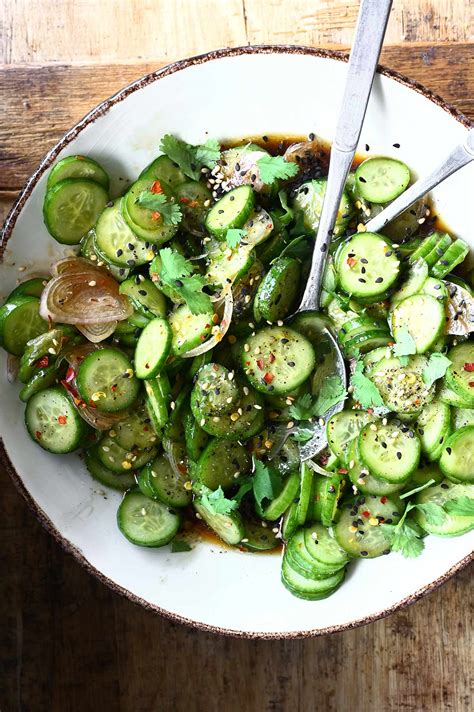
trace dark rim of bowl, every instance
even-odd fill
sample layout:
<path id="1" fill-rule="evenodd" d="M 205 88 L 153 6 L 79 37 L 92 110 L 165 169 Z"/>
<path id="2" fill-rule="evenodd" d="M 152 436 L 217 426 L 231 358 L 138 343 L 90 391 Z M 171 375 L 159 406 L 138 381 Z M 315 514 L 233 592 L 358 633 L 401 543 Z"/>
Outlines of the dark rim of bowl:
<path id="1" fill-rule="evenodd" d="M 201 630 L 240 638 L 255 639 L 281 639 L 308 638 L 352 629 L 386 617 L 417 601 L 428 593 L 433 592 L 473 560 L 474 554 L 468 555 L 459 561 L 440 577 L 388 608 L 348 623 L 310 630 L 300 630 L 285 632 L 251 632 L 222 628 L 184 617 L 152 604 L 114 582 L 91 564 L 77 547 L 64 537 L 26 489 L 21 477 L 16 471 L 0 439 L 0 459 L 18 490 L 43 526 L 63 548 L 65 552 L 72 555 L 87 571 L 113 590 L 146 609 L 160 614 L 171 621 L 182 623 Z M 21 191 L 5 221 L 0 240 L 0 260 L 23 207 L 42 175 L 52 164 L 60 152 L 86 127 L 105 114 L 116 104 L 134 92 L 160 79 L 192 66 L 223 58 L 257 54 L 298 54 L 347 61 L 348 52 L 290 45 L 250 45 L 242 47 L 216 50 L 172 63 L 133 82 L 94 108 L 68 131 L 43 158 Z M 384 66 L 379 66 L 377 71 L 419 93 L 444 110 L 465 127 L 470 128 L 472 123 L 464 114 L 418 82 Z"/>

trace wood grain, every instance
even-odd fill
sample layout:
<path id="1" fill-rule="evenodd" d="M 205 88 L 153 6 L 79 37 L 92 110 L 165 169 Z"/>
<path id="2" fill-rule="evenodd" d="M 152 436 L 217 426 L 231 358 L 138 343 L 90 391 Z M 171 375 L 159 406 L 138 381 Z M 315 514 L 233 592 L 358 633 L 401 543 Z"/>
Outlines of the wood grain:
<path id="1" fill-rule="evenodd" d="M 145 58 L 156 63 L 167 62 L 177 57 L 193 55 L 219 47 L 258 43 L 295 43 L 313 45 L 350 45 L 359 4 L 358 0 L 145 0 L 136 3 L 131 0 L 58 0 L 47 3 L 42 0 L 5 0 L 0 28 L 0 60 L 7 64 L 89 63 L 99 56 L 102 64 L 140 62 Z M 395 1 L 386 37 L 386 45 L 404 41 L 437 43 L 441 41 L 472 42 L 474 4 L 468 0 L 413 0 L 409 2 Z"/>
<path id="2" fill-rule="evenodd" d="M 46 151 L 58 140 L 60 136 L 97 103 L 138 77 L 158 68 L 156 64 L 148 62 L 136 65 L 118 65 L 102 66 L 99 71 L 93 66 L 6 67 L 0 74 L 0 104 L 9 120 L 4 127 L 0 155 L 0 190 L 12 191 L 19 188 L 26 180 Z M 457 106 L 469 116 L 474 117 L 474 48 L 468 44 L 446 44 L 433 47 L 428 45 L 385 48 L 381 61 L 436 90 L 448 101 L 455 101 Z"/>

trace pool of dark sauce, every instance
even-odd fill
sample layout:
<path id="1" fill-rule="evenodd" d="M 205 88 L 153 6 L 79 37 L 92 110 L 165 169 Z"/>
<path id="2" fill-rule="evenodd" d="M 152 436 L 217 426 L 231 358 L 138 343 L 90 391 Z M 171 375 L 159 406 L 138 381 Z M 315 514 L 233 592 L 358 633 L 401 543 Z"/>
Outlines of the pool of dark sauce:
<path id="1" fill-rule="evenodd" d="M 294 135 L 274 135 L 250 136 L 226 141 L 221 144 L 222 150 L 251 143 L 257 144 L 273 155 L 283 155 L 291 145 L 299 143 L 308 144 L 297 162 L 300 168 L 298 175 L 293 179 L 285 184 L 285 188 L 290 196 L 303 183 L 308 180 L 327 176 L 330 153 L 330 144 L 313 134 L 308 136 Z M 182 530 L 178 536 L 188 542 L 191 547 L 198 541 L 204 540 L 221 549 L 232 549 L 239 548 L 242 552 L 264 554 L 271 554 L 280 553 L 282 546 L 281 542 L 274 549 L 248 552 L 243 546 L 239 547 L 228 546 L 201 521 L 196 518 L 192 508 L 189 508 Z M 447 232 L 448 228 L 439 216 L 435 212 L 431 201 L 428 197 L 424 202 L 422 208 L 423 221 L 419 223 L 418 236 L 437 230 Z M 365 147 L 366 153 L 356 154 L 351 169 L 355 170 L 360 163 L 371 155 L 369 144 Z M 268 521 L 261 524 L 263 537 L 276 528 L 277 523 Z M 247 514 L 255 522 L 261 522 L 252 516 L 251 508 L 244 500 L 241 507 L 243 515 Z M 400 145 L 395 143 L 390 155 L 396 158 L 396 152 Z M 353 234 L 358 226 L 352 224 L 347 234 Z"/>

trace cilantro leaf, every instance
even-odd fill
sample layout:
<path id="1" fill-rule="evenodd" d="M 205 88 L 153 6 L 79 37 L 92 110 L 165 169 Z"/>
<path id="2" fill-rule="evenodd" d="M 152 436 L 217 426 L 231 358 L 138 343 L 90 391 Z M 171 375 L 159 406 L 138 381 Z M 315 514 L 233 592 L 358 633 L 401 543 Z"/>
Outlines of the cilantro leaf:
<path id="1" fill-rule="evenodd" d="M 232 249 L 234 249 L 238 247 L 242 238 L 247 234 L 247 231 L 243 229 L 231 228 L 226 231 L 226 242 L 228 246 Z"/>
<path id="2" fill-rule="evenodd" d="M 415 558 L 420 556 L 425 546 L 424 542 L 419 536 L 418 529 L 411 524 L 413 523 L 407 520 L 400 528 L 396 527 L 391 540 L 391 546 L 392 550 L 400 553 L 406 558 Z"/>
<path id="3" fill-rule="evenodd" d="M 340 375 L 333 375 L 324 380 L 313 407 L 313 414 L 315 415 L 322 416 L 331 408 L 346 398 L 347 393 Z"/>
<path id="4" fill-rule="evenodd" d="M 427 364 L 422 373 L 423 382 L 429 387 L 438 379 L 443 377 L 451 364 L 451 361 L 447 357 L 440 353 L 432 353 L 430 356 Z"/>
<path id="5" fill-rule="evenodd" d="M 408 355 L 416 354 L 416 343 L 412 336 L 406 327 L 402 327 L 399 331 L 397 336 L 397 340 L 393 348 L 393 354 L 398 357 L 402 365 L 404 366 L 408 364 Z"/>
<path id="6" fill-rule="evenodd" d="M 162 282 L 180 295 L 184 300 L 191 311 L 194 315 L 203 314 L 208 312 L 212 312 L 212 304 L 209 296 L 201 290 L 206 284 L 204 277 L 198 274 L 193 274 L 191 265 L 182 255 L 168 247 L 159 251 L 161 262 L 160 278 Z"/>
<path id="7" fill-rule="evenodd" d="M 295 441 L 303 443 L 307 442 L 312 439 L 314 435 L 314 431 L 310 428 L 299 427 L 293 434 L 292 432 L 292 437 Z"/>
<path id="8" fill-rule="evenodd" d="M 220 486 L 214 491 L 208 489 L 210 488 L 202 488 L 201 493 L 202 502 L 211 514 L 228 514 L 232 511 L 238 508 L 238 502 L 233 499 L 228 499 L 226 498 L 221 486 Z"/>
<path id="9" fill-rule="evenodd" d="M 167 200 L 166 196 L 162 193 L 154 193 L 150 191 L 142 191 L 138 197 L 137 202 L 140 206 L 154 212 L 159 213 L 159 217 L 157 220 L 161 218 L 164 225 L 177 225 L 181 222 L 182 214 L 180 207 L 176 204 Z"/>
<path id="10" fill-rule="evenodd" d="M 189 543 L 184 540 L 180 539 L 173 539 L 171 543 L 171 552 L 174 553 L 187 552 L 193 550 Z"/>
<path id="11" fill-rule="evenodd" d="M 308 393 L 307 393 L 297 398 L 295 402 L 290 406 L 289 410 L 289 414 L 292 419 L 297 420 L 309 420 L 313 415 L 313 401 L 312 396 Z"/>
<path id="12" fill-rule="evenodd" d="M 351 384 L 353 387 L 353 396 L 355 400 L 359 402 L 362 408 L 379 407 L 384 407 L 384 402 L 376 386 L 363 372 L 364 366 L 362 361 L 358 361 L 356 364 L 355 370 L 351 377 Z"/>
<path id="13" fill-rule="evenodd" d="M 423 513 L 426 519 L 427 523 L 435 526 L 440 525 L 444 522 L 446 518 L 446 514 L 441 506 L 433 502 L 428 502 L 424 503 L 419 503 L 414 506 Z"/>
<path id="14" fill-rule="evenodd" d="M 165 154 L 175 163 L 179 166 L 185 175 L 194 180 L 199 180 L 201 172 L 201 168 L 205 166 L 208 168 L 213 168 L 220 156 L 219 144 L 214 140 L 208 140 L 204 145 L 193 146 L 172 135 L 168 134 L 162 137 L 160 145 L 161 151 Z"/>
<path id="15" fill-rule="evenodd" d="M 254 458 L 255 470 L 253 478 L 253 491 L 256 503 L 258 509 L 261 509 L 262 503 L 265 499 L 270 500 L 274 499 L 279 493 L 281 489 L 281 475 L 275 470 L 264 465 L 261 461 Z"/>
<path id="16" fill-rule="evenodd" d="M 265 154 L 255 162 L 259 169 L 261 181 L 265 184 L 271 184 L 276 180 L 289 178 L 296 175 L 299 169 L 296 163 L 286 161 L 283 156 L 272 156 Z"/>
<path id="17" fill-rule="evenodd" d="M 456 516 L 474 516 L 474 498 L 466 496 L 463 496 L 447 501 L 443 508 L 448 514 Z"/>

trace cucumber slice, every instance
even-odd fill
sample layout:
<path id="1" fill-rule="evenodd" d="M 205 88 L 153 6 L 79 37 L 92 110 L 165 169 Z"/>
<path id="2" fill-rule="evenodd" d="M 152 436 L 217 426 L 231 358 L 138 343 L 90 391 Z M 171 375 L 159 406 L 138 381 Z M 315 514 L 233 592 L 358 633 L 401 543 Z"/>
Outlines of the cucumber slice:
<path id="1" fill-rule="evenodd" d="M 361 459 L 359 450 L 358 439 L 354 439 L 351 443 L 349 450 L 348 464 L 350 480 L 357 489 L 364 494 L 383 496 L 395 494 L 403 489 L 404 483 L 390 483 L 383 479 L 372 475 Z"/>
<path id="2" fill-rule="evenodd" d="M 81 239 L 94 225 L 108 202 L 108 193 L 102 186 L 91 180 L 70 178 L 60 181 L 47 191 L 44 202 L 43 211 L 44 221 L 49 233 L 60 243 L 72 245 L 79 243 Z"/>
<path id="3" fill-rule="evenodd" d="M 4 304 L 0 309 L 0 342 L 4 349 L 10 353 L 18 356 L 22 355 L 26 347 L 27 342 L 42 334 L 48 330 L 48 322 L 42 319 L 39 314 L 39 301 L 36 297 L 23 296 L 19 296 Z"/>
<path id="4" fill-rule="evenodd" d="M 66 329 L 60 328 L 54 328 L 41 334 L 27 342 L 20 361 L 19 380 L 24 383 L 28 381 L 34 374 L 38 366 L 37 361 L 46 356 L 48 357 L 48 362 L 59 354 L 64 342 L 68 342 L 68 338 L 65 333 Z"/>
<path id="5" fill-rule="evenodd" d="M 241 395 L 239 387 L 234 379 L 230 376 L 230 372 L 226 367 L 216 363 L 210 363 L 205 365 L 199 370 L 197 379 L 191 395 L 191 403 L 194 413 L 197 413 L 196 419 L 199 420 L 201 415 L 212 416 L 217 416 L 234 412 L 240 399 Z"/>
<path id="6" fill-rule="evenodd" d="M 281 541 L 269 527 L 264 527 L 262 522 L 255 522 L 246 520 L 244 523 L 245 529 L 245 536 L 241 543 L 242 547 L 250 551 L 269 551 L 281 547 Z"/>
<path id="7" fill-rule="evenodd" d="M 374 558 L 389 553 L 391 546 L 380 523 L 397 524 L 405 508 L 397 498 L 381 497 L 372 495 L 354 498 L 345 503 L 339 520 L 334 529 L 335 538 L 339 544 L 351 557 L 362 558 Z"/>
<path id="8" fill-rule="evenodd" d="M 343 348 L 345 354 L 347 358 L 357 357 L 360 353 L 364 353 L 388 345 L 392 340 L 388 329 L 383 329 L 366 331 L 347 341 Z"/>
<path id="9" fill-rule="evenodd" d="M 147 412 L 145 408 L 141 406 L 136 410 L 114 426 L 115 440 L 121 447 L 127 450 L 140 449 L 146 449 L 156 446 L 158 440 L 157 435 L 152 426 Z"/>
<path id="10" fill-rule="evenodd" d="M 95 229 L 95 248 L 105 260 L 122 268 L 134 268 L 142 265 L 153 259 L 154 255 L 147 244 L 136 236 L 124 219 L 121 208 L 121 199 L 117 199 L 112 205 L 105 208 L 98 219 Z"/>
<path id="11" fill-rule="evenodd" d="M 433 399 L 435 391 L 435 386 L 427 387 L 423 380 L 422 374 L 428 362 L 426 357 L 421 355 L 409 356 L 407 366 L 401 364 L 399 359 L 394 357 L 383 359 L 374 365 L 368 376 L 377 387 L 386 405 L 389 409 L 398 413 L 410 413 L 418 411 Z"/>
<path id="12" fill-rule="evenodd" d="M 299 290 L 300 266 L 297 260 L 290 258 L 279 258 L 272 266 L 259 285 L 253 307 L 254 316 L 256 321 L 264 320 L 273 322 L 284 318 L 291 310 Z"/>
<path id="13" fill-rule="evenodd" d="M 409 258 L 409 263 L 414 263 L 421 259 L 422 259 L 428 264 L 427 258 L 430 254 L 430 260 L 442 234 L 438 232 L 434 232 L 424 238 L 411 254 Z"/>
<path id="14" fill-rule="evenodd" d="M 264 419 L 263 400 L 259 393 L 246 386 L 241 397 L 232 413 L 212 416 L 207 413 L 204 403 L 198 392 L 193 391 L 191 399 L 191 406 L 193 414 L 200 426 L 209 434 L 221 439 L 233 441 L 249 439 L 263 429 Z M 244 389 L 243 384 L 239 383 L 239 388 Z"/>
<path id="15" fill-rule="evenodd" d="M 431 271 L 432 276 L 440 279 L 444 277 L 463 261 L 469 253 L 469 245 L 460 239 L 456 239 L 446 250 L 441 258 L 432 266 Z"/>
<path id="16" fill-rule="evenodd" d="M 456 345 L 448 352 L 447 356 L 452 362 L 446 372 L 445 377 L 446 385 L 462 398 L 470 407 L 474 407 L 474 376 L 472 371 L 468 370 L 474 362 L 474 342 L 471 341 Z"/>
<path id="17" fill-rule="evenodd" d="M 370 351 L 364 355 L 363 360 L 364 367 L 367 372 L 371 371 L 374 366 L 385 358 L 387 357 L 387 348 L 383 347 L 379 347 Z"/>
<path id="18" fill-rule="evenodd" d="M 438 397 L 441 401 L 450 405 L 459 408 L 468 409 L 473 408 L 471 399 L 466 398 L 462 398 L 459 394 L 447 387 L 445 383 L 441 383 L 441 385 L 438 390 Z"/>
<path id="19" fill-rule="evenodd" d="M 159 501 L 150 499 L 139 492 L 134 491 L 126 494 L 119 507 L 117 514 L 117 522 L 120 532 L 132 543 L 140 546 L 151 547 L 160 547 L 170 542 L 180 528 L 181 517 Z"/>
<path id="20" fill-rule="evenodd" d="M 131 406 L 137 398 L 139 389 L 139 382 L 134 376 L 129 359 L 118 350 L 110 348 L 103 348 L 89 353 L 80 364 L 76 376 L 78 391 L 84 401 L 88 404 L 93 404 L 100 412 L 116 412 Z"/>
<path id="21" fill-rule="evenodd" d="M 422 291 L 425 284 L 428 278 L 428 266 L 425 260 L 421 258 L 419 258 L 411 264 L 406 280 L 402 285 L 391 297 L 391 304 L 395 305 L 407 298 Z"/>
<path id="22" fill-rule="evenodd" d="M 430 269 L 442 258 L 444 254 L 451 244 L 451 237 L 446 233 L 436 233 L 437 237 L 436 243 L 433 249 L 426 255 L 425 259 Z"/>
<path id="23" fill-rule="evenodd" d="M 155 377 L 162 370 L 171 349 L 172 339 L 172 330 L 167 320 L 160 317 L 155 317 L 143 330 L 139 338 L 135 351 L 135 372 L 138 379 L 150 379 Z"/>
<path id="24" fill-rule="evenodd" d="M 339 278 L 340 287 L 346 292 L 368 302 L 379 301 L 388 289 L 394 285 L 399 275 L 400 262 L 393 249 L 385 238 L 375 233 L 364 232 L 354 235 L 341 246 L 336 258 L 336 268 Z"/>
<path id="25" fill-rule="evenodd" d="M 374 416 L 362 410 L 342 410 L 331 417 L 327 422 L 326 429 L 328 444 L 332 452 L 343 461 L 347 462 L 347 458 L 349 445 L 354 439 L 358 438 L 360 432 L 366 425 L 374 420 Z"/>
<path id="26" fill-rule="evenodd" d="M 141 493 L 150 498 L 155 500 L 155 494 L 150 482 L 151 477 L 151 473 L 149 467 L 145 466 L 139 471 L 138 476 L 134 475 L 137 479 L 138 487 Z"/>
<path id="27" fill-rule="evenodd" d="M 317 561 L 328 566 L 341 567 L 348 563 L 349 557 L 346 551 L 340 547 L 336 540 L 329 534 L 328 529 L 319 524 L 314 524 L 304 530 L 304 539 L 307 551 Z"/>
<path id="28" fill-rule="evenodd" d="M 233 321 L 250 314 L 252 310 L 252 303 L 259 286 L 264 273 L 264 269 L 262 264 L 256 260 L 252 265 L 247 273 L 233 285 L 232 290 L 234 304 L 233 313 Z"/>
<path id="29" fill-rule="evenodd" d="M 206 218 L 205 225 L 208 231 L 220 239 L 224 239 L 228 229 L 237 228 L 242 228 L 244 224 L 249 217 L 254 207 L 255 199 L 255 194 L 252 188 L 247 185 L 242 185 L 228 192 L 213 205 L 209 211 Z"/>
<path id="30" fill-rule="evenodd" d="M 53 363 L 43 368 L 38 369 L 31 377 L 19 393 L 19 399 L 26 403 L 33 395 L 55 384 L 57 380 L 58 374 L 56 364 Z"/>
<path id="31" fill-rule="evenodd" d="M 363 161 L 357 168 L 355 174 L 355 190 L 362 198 L 373 203 L 379 204 L 386 203 L 393 200 L 405 191 L 410 182 L 411 176 L 408 166 L 402 162 L 398 160 L 386 157 L 374 157 Z"/>
<path id="32" fill-rule="evenodd" d="M 320 600 L 332 594 L 337 589 L 344 579 L 344 570 L 340 570 L 331 576 L 319 579 L 308 578 L 303 575 L 294 569 L 286 555 L 282 559 L 282 569 L 281 576 L 283 585 L 294 595 L 305 600 Z"/>
<path id="33" fill-rule="evenodd" d="M 363 335 L 367 332 L 372 333 L 370 332 L 386 330 L 388 334 L 388 328 L 386 322 L 385 324 L 380 320 L 365 316 L 362 316 L 345 322 L 338 333 L 338 340 L 343 347 L 348 342 L 359 336 Z"/>
<path id="34" fill-rule="evenodd" d="M 316 580 L 322 580 L 334 575 L 342 569 L 345 565 L 338 565 L 323 563 L 314 557 L 307 548 L 304 529 L 299 529 L 291 538 L 286 547 L 284 555 L 292 569 L 306 578 Z"/>
<path id="35" fill-rule="evenodd" d="M 454 484 L 446 480 L 438 484 L 427 488 L 417 494 L 415 498 L 415 504 L 434 504 L 443 507 L 449 501 L 462 497 L 473 498 L 473 488 L 468 484 Z M 474 517 L 449 514 L 446 515 L 442 523 L 438 524 L 429 523 L 426 518 L 423 510 L 415 509 L 415 519 L 420 526 L 428 533 L 437 536 L 458 536 L 474 529 Z"/>
<path id="36" fill-rule="evenodd" d="M 155 379 L 144 380 L 145 392 L 145 406 L 155 433 L 159 435 L 168 421 L 168 407 L 171 397 L 170 395 L 171 389 L 168 376 L 164 373 L 160 373 Z"/>
<path id="37" fill-rule="evenodd" d="M 289 506 L 284 515 L 281 528 L 282 538 L 284 541 L 288 541 L 293 535 L 296 531 L 298 526 L 297 507 L 297 503 L 293 502 Z"/>
<path id="38" fill-rule="evenodd" d="M 45 389 L 34 395 L 28 400 L 25 412 L 25 421 L 28 432 L 33 440 L 38 443 L 41 447 L 51 453 L 60 454 L 72 452 L 80 446 L 88 430 L 87 426 L 63 388 L 59 386 Z"/>
<path id="39" fill-rule="evenodd" d="M 421 463 L 420 466 L 412 475 L 409 482 L 404 486 L 404 490 L 408 491 L 425 484 L 433 480 L 436 485 L 443 481 L 443 476 L 437 464 L 433 463 Z"/>
<path id="40" fill-rule="evenodd" d="M 263 511 L 263 518 L 270 521 L 275 521 L 279 519 L 293 502 L 300 488 L 300 477 L 298 472 L 293 472 L 288 476 L 284 482 L 283 487 L 279 495 L 266 506 Z M 297 522 L 298 522 L 301 514 L 297 514 Z M 311 489 L 311 480 L 309 483 L 309 493 Z M 298 506 L 300 512 L 300 507 L 301 497 Z"/>
<path id="41" fill-rule="evenodd" d="M 187 179 L 186 177 L 177 164 L 172 161 L 168 156 L 161 155 L 150 163 L 140 174 L 139 178 L 154 181 L 159 180 L 161 184 L 170 188 L 173 189 L 181 183 L 185 182 Z"/>
<path id="42" fill-rule="evenodd" d="M 308 517 L 308 513 L 310 506 L 311 497 L 313 489 L 313 470 L 307 465 L 302 462 L 300 470 L 300 490 L 297 511 L 297 519 L 298 525 L 303 525 L 306 521 Z M 288 506 L 290 502 L 286 505 Z"/>
<path id="43" fill-rule="evenodd" d="M 222 440 L 214 439 L 206 446 L 197 463 L 194 477 L 210 489 L 215 490 L 221 487 L 224 491 L 236 484 L 241 476 L 251 471 L 251 458 L 244 446 L 237 442 L 229 442 Z"/>
<path id="44" fill-rule="evenodd" d="M 315 179 L 304 183 L 297 189 L 294 199 L 293 204 L 295 208 L 303 213 L 304 219 L 304 227 L 311 233 L 317 233 L 327 184 L 327 179 Z M 335 238 L 342 234 L 354 212 L 353 204 L 346 189 L 342 195 L 335 222 L 334 232 L 333 232 Z"/>
<path id="45" fill-rule="evenodd" d="M 474 425 L 466 425 L 455 432 L 447 439 L 439 461 L 439 465 L 441 470 L 445 476 L 456 481 L 474 484 Z"/>
<path id="46" fill-rule="evenodd" d="M 86 468 L 93 478 L 101 484 L 107 487 L 121 491 L 126 491 L 135 485 L 135 476 L 129 472 L 120 473 L 116 473 L 104 466 L 97 457 L 95 446 L 84 452 L 84 457 Z"/>
<path id="47" fill-rule="evenodd" d="M 231 284 L 245 276 L 249 271 L 254 263 L 255 259 L 255 255 L 254 251 L 246 247 L 241 246 L 237 249 L 232 250 L 224 243 L 220 243 L 213 239 L 207 246 L 207 253 L 209 261 L 206 275 L 209 283 L 217 287 L 221 287 L 227 284 Z"/>
<path id="48" fill-rule="evenodd" d="M 222 514 L 211 512 L 206 506 L 202 498 L 199 496 L 194 499 L 193 504 L 194 508 L 201 519 L 226 543 L 230 545 L 237 545 L 245 536 L 245 526 L 240 514 L 235 511 L 226 514 Z"/>
<path id="49" fill-rule="evenodd" d="M 204 234 L 204 227 L 207 211 L 206 202 L 208 206 L 212 199 L 212 193 L 204 184 L 197 181 L 189 180 L 175 187 L 174 194 L 180 206 L 183 216 L 183 227 L 192 234 L 200 236 Z"/>
<path id="50" fill-rule="evenodd" d="M 434 400 L 424 407 L 417 419 L 416 431 L 420 440 L 422 451 L 430 461 L 439 459 L 451 430 L 451 414 L 449 405 L 444 403 L 439 400 Z"/>
<path id="51" fill-rule="evenodd" d="M 191 460 L 195 462 L 198 460 L 209 441 L 209 435 L 201 428 L 190 410 L 187 410 L 183 418 L 186 447 L 187 452 Z"/>
<path id="52" fill-rule="evenodd" d="M 391 422 L 386 425 L 378 424 L 372 424 L 366 425 L 359 435 L 359 449 L 361 458 L 371 473 L 392 483 L 400 483 L 406 481 L 419 464 L 421 448 L 420 439 L 411 431 L 403 432 L 398 425 Z"/>
<path id="53" fill-rule="evenodd" d="M 416 294 L 398 303 L 392 313 L 391 318 L 391 331 L 396 341 L 400 336 L 402 331 L 408 330 L 416 345 L 416 351 L 419 355 L 429 350 L 443 332 L 445 327 L 445 316 L 444 305 L 435 298 L 425 294 Z"/>
<path id="54" fill-rule="evenodd" d="M 30 296 L 40 298 L 49 278 L 47 277 L 35 277 L 18 284 L 8 296 L 5 302 L 10 302 L 20 296 Z"/>
<path id="55" fill-rule="evenodd" d="M 452 416 L 453 430 L 457 430 L 462 427 L 469 425 L 474 425 L 474 409 L 458 408 L 457 407 L 452 409 Z"/>
<path id="56" fill-rule="evenodd" d="M 123 200 L 126 209 L 124 217 L 128 216 L 132 223 L 131 227 L 135 225 L 144 230 L 149 237 L 154 236 L 149 240 L 156 244 L 162 244 L 172 238 L 176 233 L 178 229 L 178 225 L 168 225 L 164 224 L 163 219 L 156 214 L 156 211 L 141 206 L 138 202 L 140 195 L 151 190 L 153 185 L 154 181 L 147 178 L 141 178 L 131 185 Z"/>
<path id="57" fill-rule="evenodd" d="M 105 259 L 103 254 L 98 251 L 95 246 L 95 229 L 93 228 L 82 238 L 81 242 L 80 255 L 100 266 L 105 266 L 116 281 L 121 282 L 128 278 L 131 270 L 128 268 L 118 266 Z"/>
<path id="58" fill-rule="evenodd" d="M 179 468 L 173 468 L 167 455 L 161 454 L 145 466 L 144 470 L 149 471 L 148 482 L 154 497 L 159 499 L 164 504 L 170 507 L 184 507 L 191 503 L 192 496 L 191 489 L 187 489 L 187 485 L 190 481 L 184 467 L 182 473 Z"/>
<path id="59" fill-rule="evenodd" d="M 341 474 L 336 474 L 329 477 L 317 476 L 312 477 L 314 485 L 311 497 L 312 501 L 312 512 L 310 509 L 309 520 L 319 521 L 326 527 L 332 526 L 336 520 L 339 514 L 338 505 L 344 493 L 348 478 Z"/>
<path id="60" fill-rule="evenodd" d="M 171 350 L 174 355 L 179 355 L 184 354 L 204 342 L 211 332 L 213 324 L 213 317 L 214 315 L 212 311 L 206 313 L 195 315 L 185 303 L 174 310 L 169 317 L 169 322 L 172 333 Z"/>
<path id="61" fill-rule="evenodd" d="M 424 282 L 422 289 L 422 293 L 428 294 L 444 304 L 448 298 L 448 290 L 444 282 L 438 279 L 430 277 Z"/>
<path id="62" fill-rule="evenodd" d="M 113 437 L 107 435 L 98 443 L 95 449 L 95 453 L 98 460 L 106 467 L 115 473 L 119 473 L 129 472 L 133 469 L 135 470 L 140 468 L 155 457 L 157 451 L 155 447 L 145 450 L 127 450 L 119 445 Z"/>
<path id="63" fill-rule="evenodd" d="M 59 161 L 55 165 L 49 173 L 47 183 L 47 191 L 59 182 L 66 179 L 88 179 L 100 184 L 107 192 L 109 189 L 109 177 L 106 172 L 96 160 L 86 156 L 77 155 L 73 156 L 69 156 Z"/>
<path id="64" fill-rule="evenodd" d="M 272 327 L 260 330 L 253 336 L 249 337 L 242 351 L 242 366 L 249 381 L 259 391 L 270 394 L 281 395 L 289 393 L 308 379 L 315 365 L 315 354 L 311 343 L 303 336 L 294 330 L 287 327 Z"/>
<path id="65" fill-rule="evenodd" d="M 154 316 L 159 317 L 165 317 L 167 312 L 166 300 L 163 294 L 150 279 L 146 279 L 140 276 L 125 280 L 119 287 L 119 293 L 127 295 L 135 309 L 149 319 L 153 319 Z"/>
<path id="66" fill-rule="evenodd" d="M 249 217 L 243 226 L 244 234 L 241 241 L 241 245 L 250 249 L 256 247 L 269 238 L 274 228 L 274 224 L 272 218 L 264 209 L 259 206 L 255 211 L 251 213 Z"/>

